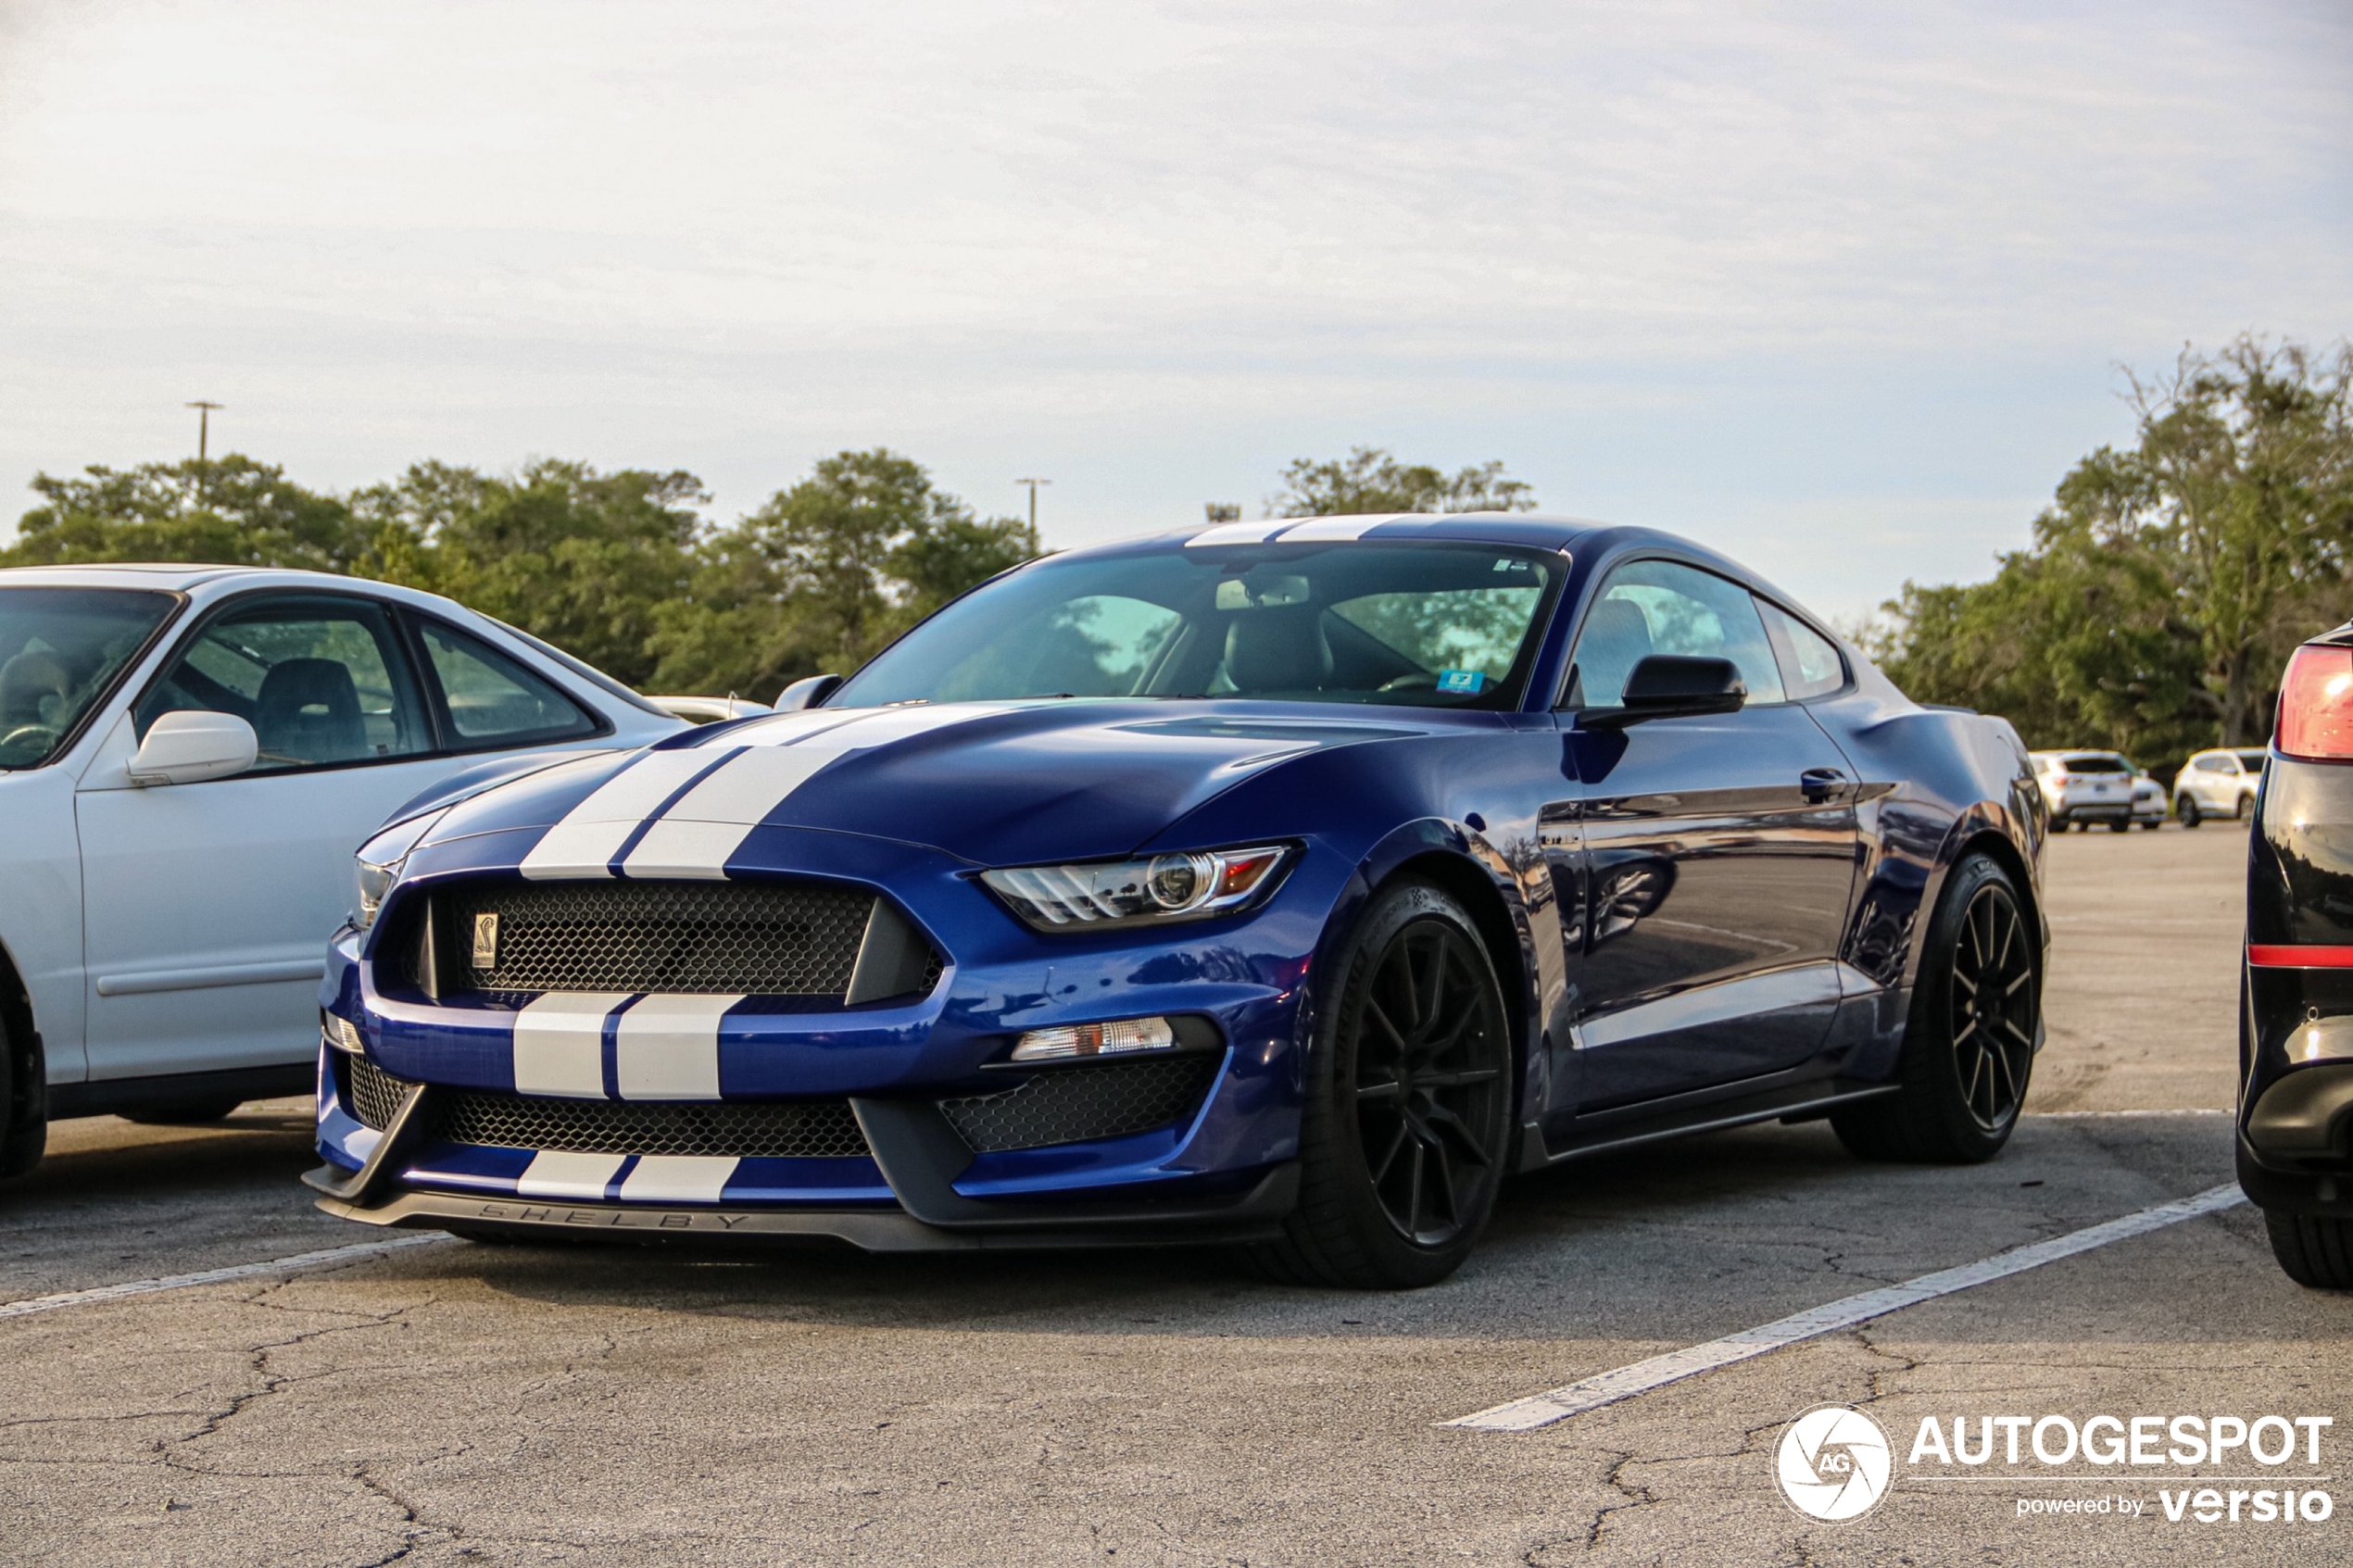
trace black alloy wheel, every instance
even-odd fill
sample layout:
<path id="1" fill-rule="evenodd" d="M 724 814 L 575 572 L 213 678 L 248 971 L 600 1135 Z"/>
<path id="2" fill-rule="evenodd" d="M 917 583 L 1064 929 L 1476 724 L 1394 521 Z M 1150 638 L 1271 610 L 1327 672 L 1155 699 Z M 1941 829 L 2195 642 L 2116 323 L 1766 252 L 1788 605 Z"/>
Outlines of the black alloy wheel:
<path id="1" fill-rule="evenodd" d="M 1427 884 L 1406 882 L 1376 895 L 1332 969 L 1340 977 L 1316 1028 L 1302 1134 L 1301 1198 L 1281 1240 L 1256 1249 L 1261 1265 L 1286 1282 L 1367 1288 L 1411 1287 L 1434 1284 L 1459 1267 L 1489 1218 L 1506 1164 L 1514 1095 L 1512 1039 L 1495 969 L 1475 923 L 1449 894 Z"/>
<path id="2" fill-rule="evenodd" d="M 1495 1046 L 1506 1034 L 1484 950 L 1451 922 L 1426 921 L 1409 925 L 1393 937 L 1375 964 L 1370 990 L 1362 1001 L 1352 1098 L 1372 1187 L 1397 1232 L 1423 1246 L 1445 1246 L 1484 1213 L 1482 1200 L 1493 1179 L 1492 1134 L 1506 1085 Z"/>
<path id="3" fill-rule="evenodd" d="M 1850 1151 L 1864 1159 L 1924 1162 L 1978 1162 L 1996 1155 L 2014 1130 L 2030 1082 L 2040 1017 L 2042 958 L 2037 932 L 2009 876 L 1989 857 L 1974 853 L 1954 866 L 1925 936 L 1894 1092 L 1833 1112 L 1832 1128 Z"/>
<path id="4" fill-rule="evenodd" d="M 2005 1135 L 2021 1104 L 2033 1053 L 2034 968 L 2020 910 L 2005 881 L 1987 881 L 1977 888 L 1962 918 L 1962 936 L 1949 955 L 1948 1030 L 1965 1104 L 1979 1128 L 1988 1135 Z"/>

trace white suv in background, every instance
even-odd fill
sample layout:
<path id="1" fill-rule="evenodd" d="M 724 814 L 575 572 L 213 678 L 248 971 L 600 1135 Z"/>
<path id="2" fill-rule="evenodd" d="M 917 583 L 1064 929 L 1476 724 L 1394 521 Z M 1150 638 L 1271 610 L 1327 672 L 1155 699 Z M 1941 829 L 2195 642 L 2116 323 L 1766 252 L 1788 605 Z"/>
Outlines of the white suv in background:
<path id="1" fill-rule="evenodd" d="M 548 645 L 434 595 L 320 573 L 197 566 L 110 566 L 0 570 L 0 1175 L 19 1173 L 41 1157 L 47 1118 L 114 1112 L 161 1122 L 215 1120 L 248 1098 L 308 1092 L 313 1081 L 324 943 L 352 903 L 352 853 L 396 808 L 472 765 L 528 766 L 587 749 L 638 746 L 685 730 L 682 721 Z"/>
<path id="2" fill-rule="evenodd" d="M 2263 748 L 2219 748 L 2193 754 L 2176 775 L 2173 786 L 2174 811 L 2184 826 L 2196 827 L 2205 816 L 2244 818 L 2252 811 L 2267 753 Z"/>
<path id="3" fill-rule="evenodd" d="M 2033 771 L 2049 808 L 2055 832 L 2076 826 L 2087 830 L 2095 822 L 2107 822 L 2114 832 L 2128 832 L 2133 820 L 2135 767 L 2120 754 L 2102 750 L 2036 751 L 2030 754 Z"/>

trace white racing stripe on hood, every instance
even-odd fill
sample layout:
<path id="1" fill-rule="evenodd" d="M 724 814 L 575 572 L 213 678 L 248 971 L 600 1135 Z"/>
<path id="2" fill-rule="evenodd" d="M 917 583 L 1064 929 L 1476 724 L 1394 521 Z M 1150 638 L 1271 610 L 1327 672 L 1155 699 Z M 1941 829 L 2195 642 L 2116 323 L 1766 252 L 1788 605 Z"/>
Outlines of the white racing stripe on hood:
<path id="1" fill-rule="evenodd" d="M 724 879 L 726 863 L 749 833 L 827 765 L 844 756 L 1013 709 L 1013 704 L 963 704 L 875 709 L 849 719 L 830 715 L 837 721 L 821 729 L 791 731 L 770 742 L 761 724 L 744 735 L 745 748 L 687 792 L 645 834 L 623 861 L 623 871 L 632 878 Z"/>
<path id="2" fill-rule="evenodd" d="M 637 826 L 670 797 L 714 761 L 710 750 L 646 751 L 592 793 L 549 829 L 525 856 L 518 868 L 525 878 L 535 879 L 608 875 L 609 863 Z"/>

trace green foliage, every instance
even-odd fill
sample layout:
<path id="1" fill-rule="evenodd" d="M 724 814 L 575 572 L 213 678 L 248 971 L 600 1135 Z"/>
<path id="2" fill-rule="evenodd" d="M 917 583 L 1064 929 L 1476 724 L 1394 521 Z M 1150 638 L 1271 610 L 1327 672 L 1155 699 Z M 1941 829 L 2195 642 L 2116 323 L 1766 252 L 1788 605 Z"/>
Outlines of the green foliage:
<path id="1" fill-rule="evenodd" d="M 970 587 L 1039 553 L 1036 535 L 1015 519 L 978 520 L 963 502 L 935 488 L 925 470 L 911 458 L 879 448 L 825 458 L 805 478 L 702 545 L 700 566 L 686 594 L 663 605 L 650 646 L 660 659 L 654 683 L 665 690 L 738 693 L 766 700 L 790 682 L 812 673 L 852 671 L 906 627 Z"/>
<path id="2" fill-rule="evenodd" d="M 2004 556 L 1993 580 L 1972 585 L 1906 585 L 1877 638 L 1881 663 L 1915 697 L 2007 714 L 2032 746 L 2105 745 L 2150 763 L 2208 746 L 2259 744 L 2268 733 L 2279 671 L 2295 644 L 2345 618 L 2353 555 L 2353 352 L 2323 354 L 2244 336 L 2212 357 L 2186 351 L 2167 377 L 2129 382 L 2138 436 L 2131 449 L 2100 448 L 2064 477 L 2027 550 Z"/>
<path id="3" fill-rule="evenodd" d="M 1384 449 L 1356 445 L 1346 458 L 1322 461 L 1296 459 L 1283 470 L 1284 489 L 1267 500 L 1270 516 L 1325 516 L 1398 512 L 1532 511 L 1537 502 L 1529 484 L 1505 477 L 1501 460 L 1463 469 L 1450 477 L 1431 466 L 1400 464 Z"/>
<path id="4" fill-rule="evenodd" d="M 308 491 L 284 478 L 282 469 L 233 455 L 221 459 L 143 464 L 124 470 L 92 465 L 82 477 L 36 476 L 31 486 L 44 503 L 22 515 L 15 543 L 0 552 L 0 566 L 109 562 L 208 563 L 304 568 L 375 575 L 383 558 L 379 543 L 342 499 Z"/>
<path id="5" fill-rule="evenodd" d="M 630 684 L 640 685 L 654 675 L 658 659 L 651 650 L 661 607 L 686 593 L 697 568 L 702 485 L 692 474 L 626 470 L 602 474 L 584 464 L 543 459 L 509 477 L 433 462 L 416 463 L 396 481 L 355 493 L 351 508 L 385 543 L 384 577 L 437 592 L 544 637 Z"/>

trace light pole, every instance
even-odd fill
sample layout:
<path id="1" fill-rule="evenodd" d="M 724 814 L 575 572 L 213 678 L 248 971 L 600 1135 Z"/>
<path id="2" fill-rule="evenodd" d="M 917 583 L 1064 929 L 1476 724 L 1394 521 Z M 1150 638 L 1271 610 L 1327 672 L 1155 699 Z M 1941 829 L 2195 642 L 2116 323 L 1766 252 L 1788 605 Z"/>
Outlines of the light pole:
<path id="1" fill-rule="evenodd" d="M 1039 487 L 1053 483 L 1050 478 L 1025 477 L 1014 480 L 1014 484 L 1026 486 L 1029 492 L 1028 511 L 1028 524 L 1033 536 L 1036 533 L 1038 518 L 1038 492 Z"/>
<path id="2" fill-rule="evenodd" d="M 208 418 L 209 412 L 220 409 L 225 406 L 211 401 L 196 400 L 184 405 L 200 410 L 199 462 L 208 460 Z"/>

